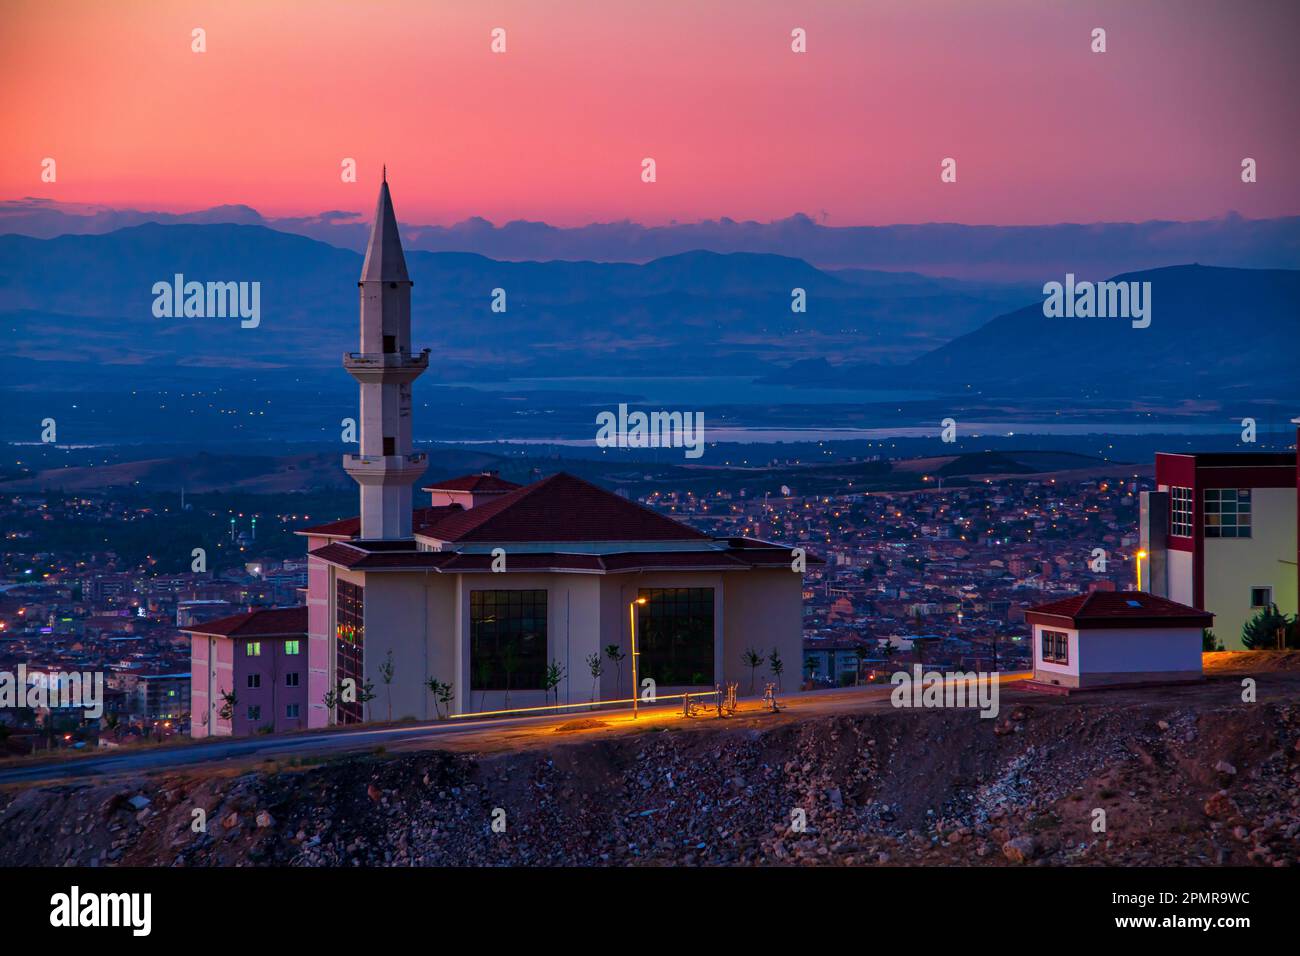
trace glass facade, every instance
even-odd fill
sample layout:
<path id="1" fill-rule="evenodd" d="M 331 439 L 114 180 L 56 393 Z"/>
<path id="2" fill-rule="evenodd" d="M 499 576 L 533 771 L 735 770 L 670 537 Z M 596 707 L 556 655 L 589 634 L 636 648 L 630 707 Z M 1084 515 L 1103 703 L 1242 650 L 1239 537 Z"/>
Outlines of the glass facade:
<path id="1" fill-rule="evenodd" d="M 714 592 L 712 588 L 651 588 L 639 590 L 638 596 L 647 599 L 647 604 L 638 607 L 637 640 L 639 654 L 638 679 L 652 678 L 657 686 L 714 685 Z"/>
<path id="2" fill-rule="evenodd" d="M 547 592 L 543 590 L 486 590 L 470 591 L 471 690 L 530 690 L 542 688 L 547 664 Z"/>
<path id="3" fill-rule="evenodd" d="M 341 685 L 345 679 L 352 679 L 357 692 L 356 699 L 348 703 L 340 701 L 336 704 L 336 719 L 339 724 L 360 723 L 363 718 L 363 709 L 359 699 L 364 680 L 363 668 L 364 652 L 364 588 L 346 581 L 338 581 L 336 589 L 336 680 Z"/>

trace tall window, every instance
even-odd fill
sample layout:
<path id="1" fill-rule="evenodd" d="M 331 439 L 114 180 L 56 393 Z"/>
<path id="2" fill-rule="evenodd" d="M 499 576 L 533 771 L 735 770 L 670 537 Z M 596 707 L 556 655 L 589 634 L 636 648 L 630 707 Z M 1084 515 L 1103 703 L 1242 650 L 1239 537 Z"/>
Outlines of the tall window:
<path id="1" fill-rule="evenodd" d="M 1251 489 L 1205 489 L 1205 537 L 1210 538 L 1251 538 Z"/>
<path id="2" fill-rule="evenodd" d="M 547 592 L 543 590 L 489 590 L 470 592 L 471 690 L 507 690 L 538 689 L 542 688 L 547 664 Z"/>
<path id="3" fill-rule="evenodd" d="M 640 589 L 638 596 L 646 598 L 648 603 L 638 607 L 637 648 L 640 653 L 638 664 L 638 680 L 650 676 L 659 686 L 712 685 L 714 681 L 714 592 L 712 588 Z"/>
<path id="4" fill-rule="evenodd" d="M 1171 534 L 1179 536 L 1188 537 L 1192 536 L 1193 514 L 1193 500 L 1191 487 L 1170 487 L 1171 513 Z"/>
<path id="5" fill-rule="evenodd" d="M 1041 661 L 1063 664 L 1069 664 L 1068 645 L 1068 633 L 1043 629 L 1040 633 L 1041 651 Z"/>
<path id="6" fill-rule="evenodd" d="M 363 720 L 363 708 L 359 698 L 364 679 L 363 670 L 364 648 L 364 588 L 346 581 L 338 581 L 336 592 L 336 676 L 340 686 L 344 680 L 351 679 L 357 692 L 353 701 L 346 703 L 340 700 L 336 705 L 337 722 L 341 724 L 358 723 Z"/>

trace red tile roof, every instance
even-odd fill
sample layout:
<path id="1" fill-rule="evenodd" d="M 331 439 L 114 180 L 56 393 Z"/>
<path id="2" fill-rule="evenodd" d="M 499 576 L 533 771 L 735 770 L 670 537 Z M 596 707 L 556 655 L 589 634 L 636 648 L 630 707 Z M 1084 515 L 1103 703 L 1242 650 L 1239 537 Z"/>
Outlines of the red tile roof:
<path id="1" fill-rule="evenodd" d="M 304 605 L 299 607 L 262 609 L 209 621 L 180 629 L 185 633 L 236 638 L 305 637 L 307 629 L 307 609 Z"/>
<path id="2" fill-rule="evenodd" d="M 1051 623 L 1067 619 L 1073 627 L 1103 627 L 1212 626 L 1213 614 L 1144 592 L 1118 592 L 1095 591 L 1085 594 L 1080 594 L 1027 609 L 1026 620 L 1030 623 Z"/>
<path id="3" fill-rule="evenodd" d="M 476 474 L 466 475 L 440 481 L 421 487 L 424 492 L 445 491 L 459 491 L 480 494 L 504 493 L 519 489 L 521 485 L 502 479 L 493 472 L 483 472 Z"/>
<path id="4" fill-rule="evenodd" d="M 684 551 L 640 551 L 603 554 L 560 552 L 525 552 L 507 556 L 505 573 L 554 571 L 559 572 L 621 573 L 645 570 L 744 570 L 752 568 L 789 567 L 792 553 L 787 548 L 770 547 L 761 549 L 700 549 Z M 421 551 L 410 547 L 400 548 L 388 547 L 394 542 L 335 542 L 311 552 L 313 557 L 353 570 L 372 571 L 396 570 L 453 573 L 488 572 L 492 571 L 493 557 L 490 553 L 461 553 L 453 551 Z M 820 557 L 808 555 L 808 564 L 824 564 Z"/>
<path id="5" fill-rule="evenodd" d="M 427 527 L 424 533 L 444 541 L 469 542 L 585 541 L 693 541 L 710 540 L 708 535 L 567 473 L 558 473 L 479 506 L 441 519 Z"/>
<path id="6" fill-rule="evenodd" d="M 360 534 L 360 516 L 355 516 L 299 530 L 297 534 L 353 538 Z M 464 511 L 463 505 L 455 504 L 442 506 L 415 508 L 412 514 L 412 526 L 415 533 L 452 513 Z"/>

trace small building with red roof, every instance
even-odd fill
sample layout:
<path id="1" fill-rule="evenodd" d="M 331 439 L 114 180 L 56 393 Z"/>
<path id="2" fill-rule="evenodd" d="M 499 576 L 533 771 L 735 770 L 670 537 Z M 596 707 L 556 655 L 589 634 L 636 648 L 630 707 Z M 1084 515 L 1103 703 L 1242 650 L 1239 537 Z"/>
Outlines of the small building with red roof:
<path id="1" fill-rule="evenodd" d="M 1195 681 L 1202 679 L 1202 632 L 1213 625 L 1213 614 L 1144 592 L 1091 591 L 1037 606 L 1026 611 L 1026 622 L 1032 627 L 1034 684 L 1077 689 L 1152 683 Z"/>

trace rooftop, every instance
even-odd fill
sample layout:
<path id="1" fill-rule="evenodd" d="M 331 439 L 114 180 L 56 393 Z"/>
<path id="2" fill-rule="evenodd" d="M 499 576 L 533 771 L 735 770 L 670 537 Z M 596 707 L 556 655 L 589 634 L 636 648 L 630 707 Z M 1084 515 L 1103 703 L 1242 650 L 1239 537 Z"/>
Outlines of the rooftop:
<path id="1" fill-rule="evenodd" d="M 1210 627 L 1213 622 L 1213 614 L 1144 592 L 1122 591 L 1093 591 L 1088 593 L 1075 595 L 1028 609 L 1025 618 L 1032 623 L 1051 623 L 1035 618 L 1050 618 L 1070 621 L 1074 627 L 1102 626 L 1119 627 L 1165 626 L 1169 625 Z"/>
<path id="2" fill-rule="evenodd" d="M 424 492 L 451 491 L 470 492 L 481 494 L 506 493 L 521 488 L 518 484 L 500 478 L 496 472 L 487 471 L 443 480 L 421 487 Z"/>
<path id="3" fill-rule="evenodd" d="M 307 630 L 307 608 L 303 605 L 297 607 L 261 609 L 208 621 L 181 629 L 183 633 L 234 638 L 304 637 Z"/>
<path id="4" fill-rule="evenodd" d="M 616 541 L 661 542 L 711 542 L 710 536 L 577 477 L 561 472 L 525 486 L 518 486 L 488 502 L 468 510 L 456 504 L 413 510 L 413 534 L 447 542 L 607 542 Z M 300 530 L 304 534 L 352 538 L 360 532 L 360 518 L 349 518 Z M 467 476 L 459 481 L 489 476 Z"/>

